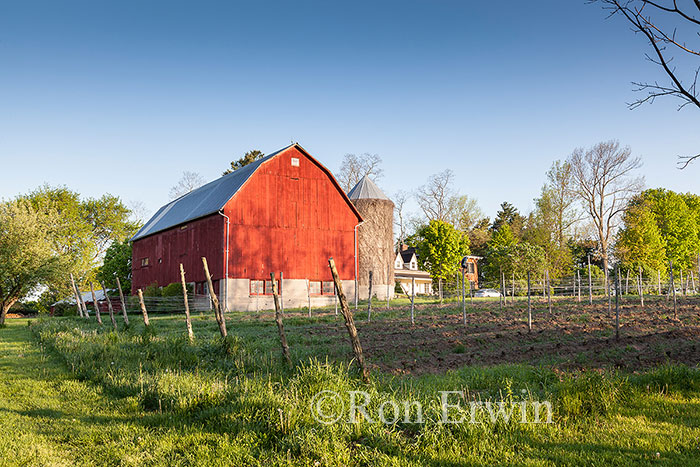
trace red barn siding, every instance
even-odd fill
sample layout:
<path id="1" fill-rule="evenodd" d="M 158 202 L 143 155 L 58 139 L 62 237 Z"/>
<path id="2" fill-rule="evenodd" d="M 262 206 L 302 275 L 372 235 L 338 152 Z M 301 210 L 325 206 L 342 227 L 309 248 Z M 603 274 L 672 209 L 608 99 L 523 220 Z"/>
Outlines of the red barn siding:
<path id="1" fill-rule="evenodd" d="M 207 217 L 189 222 L 183 226 L 178 226 L 156 234 L 135 241 L 133 245 L 132 262 L 132 295 L 139 288 L 143 288 L 156 282 L 160 287 L 180 280 L 179 263 L 183 264 L 188 282 L 202 282 L 206 280 L 203 270 L 201 257 L 206 257 L 212 277 L 215 280 L 223 278 L 225 223 L 225 219 L 217 213 Z M 149 258 L 149 265 L 142 268 L 141 263 L 142 258 Z"/>
<path id="2" fill-rule="evenodd" d="M 327 262 L 329 257 L 334 257 L 342 280 L 354 279 L 355 262 L 354 251 L 354 228 L 359 222 L 358 217 L 338 187 L 320 166 L 293 146 L 261 166 L 224 208 L 224 212 L 230 219 L 230 237 L 229 278 L 267 279 L 271 272 L 284 272 L 284 278 L 330 280 L 331 276 Z M 299 167 L 291 166 L 292 157 L 299 159 Z"/>

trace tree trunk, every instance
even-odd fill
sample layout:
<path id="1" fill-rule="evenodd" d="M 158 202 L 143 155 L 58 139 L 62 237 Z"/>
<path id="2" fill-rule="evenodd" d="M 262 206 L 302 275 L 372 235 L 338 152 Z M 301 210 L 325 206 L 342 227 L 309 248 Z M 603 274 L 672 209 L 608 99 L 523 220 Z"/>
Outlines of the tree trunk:
<path id="1" fill-rule="evenodd" d="M 17 300 L 18 299 L 8 299 L 7 301 L 3 301 L 1 305 L 0 306 L 0 326 L 4 326 L 6 318 L 8 312 L 11 307 Z"/>

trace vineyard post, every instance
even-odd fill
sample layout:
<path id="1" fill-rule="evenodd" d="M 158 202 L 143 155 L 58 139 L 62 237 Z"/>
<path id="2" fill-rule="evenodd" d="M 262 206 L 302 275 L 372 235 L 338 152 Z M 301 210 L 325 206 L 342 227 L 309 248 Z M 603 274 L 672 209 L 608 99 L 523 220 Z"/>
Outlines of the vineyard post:
<path id="1" fill-rule="evenodd" d="M 616 308 L 615 320 L 616 340 L 619 340 L 620 336 L 619 329 L 620 293 L 620 289 L 619 266 L 616 266 L 615 273 L 616 278 L 615 297 L 615 310 Z M 629 270 L 628 273 L 629 276 Z"/>
<path id="2" fill-rule="evenodd" d="M 592 285 L 592 277 L 591 270 L 590 253 L 588 256 L 588 276 L 589 296 L 589 303 L 591 306 L 593 302 Z"/>
<path id="3" fill-rule="evenodd" d="M 412 278 L 411 281 L 411 324 L 413 325 L 415 324 L 414 319 L 414 310 L 415 290 L 415 278 Z"/>
<path id="4" fill-rule="evenodd" d="M 684 278 L 683 271 L 681 268 L 680 273 L 680 277 L 681 293 L 684 298 L 686 294 L 686 292 Z"/>
<path id="5" fill-rule="evenodd" d="M 512 272 L 512 280 L 511 299 L 511 304 L 514 304 L 515 302 L 515 274 L 516 273 Z"/>
<path id="6" fill-rule="evenodd" d="M 99 304 L 96 298 L 93 285 L 91 281 L 90 283 L 90 287 L 93 303 L 95 310 L 97 322 L 101 325 L 103 324 L 99 308 Z"/>
<path id="7" fill-rule="evenodd" d="M 529 270 L 527 273 L 527 287 L 528 309 L 528 332 L 532 332 L 532 317 L 531 294 L 531 274 Z"/>
<path id="8" fill-rule="evenodd" d="M 284 312 L 284 302 L 283 295 L 284 291 L 283 276 L 283 272 L 279 272 L 280 277 L 278 285 L 278 291 L 280 306 L 280 310 L 283 314 Z"/>
<path id="9" fill-rule="evenodd" d="M 626 278 L 625 295 L 628 295 L 629 293 L 629 286 L 630 270 L 628 269 L 627 271 Z"/>
<path id="10" fill-rule="evenodd" d="M 641 265 L 639 267 L 639 291 L 641 307 L 643 308 L 644 306 L 644 302 L 643 281 L 643 275 Z"/>
<path id="11" fill-rule="evenodd" d="M 367 321 L 370 322 L 371 318 L 372 305 L 373 281 L 373 271 L 369 270 L 369 289 L 368 304 L 367 311 L 368 315 L 367 317 Z"/>
<path id="12" fill-rule="evenodd" d="M 390 308 L 390 295 L 391 291 L 390 284 L 390 276 L 391 264 L 387 264 L 387 274 L 386 278 L 387 284 L 386 296 L 387 306 L 387 312 Z"/>
<path id="13" fill-rule="evenodd" d="M 227 331 L 225 317 L 222 310 L 221 305 L 217 296 L 214 290 L 213 284 L 209 270 L 207 261 L 206 257 L 202 257 L 203 267 L 207 281 L 208 287 L 210 293 L 211 299 L 214 305 L 214 310 L 216 319 L 219 326 L 220 333 L 223 339 L 227 337 Z"/>
<path id="14" fill-rule="evenodd" d="M 503 274 L 502 269 L 503 268 L 499 267 L 499 283 L 500 281 L 499 288 L 500 289 L 499 296 L 499 307 L 502 312 L 503 309 L 503 305 L 504 299 L 502 287 L 502 280 Z"/>
<path id="15" fill-rule="evenodd" d="M 86 319 L 89 318 L 89 311 L 85 303 L 82 293 L 80 293 L 80 289 L 78 289 L 79 293 L 79 297 L 81 305 L 83 312 L 83 314 Z"/>
<path id="16" fill-rule="evenodd" d="M 187 292 L 187 287 L 185 277 L 185 273 L 184 268 L 182 263 L 180 263 L 180 272 L 183 295 L 184 307 L 186 322 L 186 327 L 188 335 L 190 342 L 194 341 L 194 337 L 190 315 L 188 299 Z"/>
<path id="17" fill-rule="evenodd" d="M 283 311 L 281 310 L 277 284 L 274 272 L 270 273 L 272 285 L 273 298 L 275 307 L 275 319 L 277 326 L 283 355 L 290 369 L 293 365 L 289 351 L 289 347 L 287 341 L 283 323 Z"/>
<path id="18" fill-rule="evenodd" d="M 674 306 L 674 319 L 677 319 L 677 301 L 675 285 L 674 278 L 673 266 L 673 262 L 671 259 L 669 263 L 670 265 L 670 287 L 672 290 Z"/>
<path id="19" fill-rule="evenodd" d="M 580 304 L 581 300 L 581 278 L 580 271 L 581 270 L 577 269 L 578 288 L 578 301 Z"/>
<path id="20" fill-rule="evenodd" d="M 119 278 L 115 273 L 116 284 L 117 283 L 121 306 L 123 314 L 123 318 L 126 326 L 129 326 L 129 320 L 127 314 L 127 310 L 123 293 Z"/>
<path id="21" fill-rule="evenodd" d="M 466 325 L 466 306 L 465 287 L 465 280 L 466 274 L 464 269 L 462 269 L 462 316 L 463 324 Z"/>
<path id="22" fill-rule="evenodd" d="M 365 365 L 362 349 L 352 315 L 349 309 L 346 297 L 343 291 L 342 286 L 333 258 L 329 258 L 329 265 L 339 298 L 342 313 L 345 319 L 345 324 L 348 331 L 355 358 L 359 364 L 364 382 L 369 384 L 369 372 Z"/>
<path id="23" fill-rule="evenodd" d="M 311 318 L 312 314 L 311 309 L 312 311 L 311 304 L 310 284 L 310 282 L 307 278 L 306 282 L 307 288 L 308 309 L 308 317 Z"/>
<path id="24" fill-rule="evenodd" d="M 551 284 L 549 274 L 549 270 L 546 270 L 546 274 L 547 292 L 548 307 L 550 316 L 551 316 L 552 312 L 551 287 Z"/>
<path id="25" fill-rule="evenodd" d="M 607 269 L 605 272 L 605 289 L 607 296 L 608 307 L 608 311 L 610 312 L 612 311 L 611 296 L 611 288 L 609 278 L 609 273 Z"/>
<path id="26" fill-rule="evenodd" d="M 149 318 L 146 307 L 144 302 L 142 290 L 138 288 L 137 292 L 142 313 L 145 327 L 146 326 L 147 328 L 150 324 Z"/>
<path id="27" fill-rule="evenodd" d="M 100 285 L 102 286 L 104 296 L 107 302 L 109 314 L 115 332 L 118 332 L 117 324 L 115 319 L 114 317 L 114 313 L 110 298 L 109 297 L 107 293 L 107 290 L 104 284 L 104 282 L 103 281 Z"/>
<path id="28" fill-rule="evenodd" d="M 661 296 L 661 283 L 660 272 L 661 271 L 657 270 L 657 285 L 658 295 Z"/>
<path id="29" fill-rule="evenodd" d="M 70 276 L 72 287 L 76 301 L 76 303 L 78 314 L 82 319 L 84 316 L 80 299 L 80 296 L 74 280 L 73 274 L 71 272 Z"/>

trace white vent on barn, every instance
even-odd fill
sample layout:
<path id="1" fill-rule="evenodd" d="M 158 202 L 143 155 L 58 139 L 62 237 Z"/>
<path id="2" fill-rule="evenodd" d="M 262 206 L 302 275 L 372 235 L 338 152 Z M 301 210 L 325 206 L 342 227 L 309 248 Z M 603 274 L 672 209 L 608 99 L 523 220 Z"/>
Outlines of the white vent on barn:
<path id="1" fill-rule="evenodd" d="M 299 167 L 299 158 L 296 158 L 292 157 L 291 160 L 291 165 L 294 167 Z"/>

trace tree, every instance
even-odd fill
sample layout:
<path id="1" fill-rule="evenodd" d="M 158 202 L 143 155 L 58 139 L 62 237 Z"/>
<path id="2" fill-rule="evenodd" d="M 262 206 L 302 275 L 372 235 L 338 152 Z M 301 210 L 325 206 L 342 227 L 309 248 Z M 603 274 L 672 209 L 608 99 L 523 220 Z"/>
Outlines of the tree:
<path id="1" fill-rule="evenodd" d="M 0 204 L 0 326 L 4 324 L 7 313 L 10 307 L 37 287 L 48 284 L 60 276 L 69 259 L 56 245 L 55 238 L 64 227 L 56 210 L 36 210 L 28 200 L 18 199 Z"/>
<path id="2" fill-rule="evenodd" d="M 454 179 L 454 173 L 448 169 L 440 173 L 430 176 L 427 183 L 416 190 L 415 196 L 419 206 L 428 221 L 442 221 L 449 222 L 450 218 L 450 203 L 452 198 L 455 194 L 451 186 Z"/>
<path id="3" fill-rule="evenodd" d="M 630 104 L 631 109 L 648 102 L 652 103 L 658 96 L 673 96 L 681 101 L 679 109 L 689 105 L 700 109 L 700 97 L 698 93 L 697 82 L 700 71 L 700 67 L 693 66 L 684 73 L 675 66 L 676 62 L 696 63 L 700 53 L 700 48 L 688 44 L 687 40 L 697 40 L 697 36 L 700 32 L 700 1 L 694 0 L 680 7 L 677 0 L 592 0 L 603 4 L 604 9 L 611 11 L 610 16 L 619 16 L 625 19 L 635 33 L 641 33 L 653 52 L 646 55 L 647 59 L 661 68 L 668 79 L 666 83 L 635 82 L 636 90 L 646 92 L 645 96 Z M 700 158 L 700 154 L 692 156 L 679 156 L 679 166 L 685 169 L 693 160 Z"/>
<path id="4" fill-rule="evenodd" d="M 405 241 L 407 235 L 406 228 L 407 228 L 405 216 L 406 216 L 405 209 L 405 205 L 409 198 L 409 194 L 402 190 L 400 190 L 394 194 L 393 198 L 394 206 L 394 223 L 397 228 L 399 244 Z"/>
<path id="5" fill-rule="evenodd" d="M 643 178 L 634 176 L 634 171 L 641 166 L 641 160 L 637 157 L 633 157 L 629 147 L 621 148 L 618 141 L 608 141 L 597 144 L 589 150 L 577 149 L 572 153 L 567 162 L 570 164 L 573 181 L 572 190 L 581 203 L 586 214 L 592 222 L 600 250 L 604 271 L 609 269 L 609 247 L 620 216 L 630 198 L 639 192 L 643 185 Z"/>
<path id="6" fill-rule="evenodd" d="M 170 189 L 169 196 L 172 201 L 202 186 L 206 181 L 199 173 L 187 171 L 184 171 L 182 176 L 178 183 Z"/>
<path id="7" fill-rule="evenodd" d="M 23 197 L 31 204 L 34 209 L 45 214 L 56 212 L 61 220 L 61 227 L 55 234 L 54 245 L 60 254 L 69 258 L 59 276 L 48 285 L 58 296 L 70 294 L 69 274 L 73 273 L 80 283 L 93 277 L 95 268 L 99 265 L 109 245 L 114 241 L 122 241 L 133 236 L 141 225 L 131 220 L 129 210 L 118 197 L 108 194 L 96 199 L 92 198 L 81 200 L 79 194 L 70 190 L 66 187 L 52 187 L 45 185 Z"/>
<path id="8" fill-rule="evenodd" d="M 686 202 L 686 196 L 664 189 L 654 189 L 645 191 L 633 201 L 633 205 L 646 204 L 652 213 L 665 247 L 666 263 L 670 260 L 680 269 L 689 269 L 693 263 L 700 246 L 699 234 L 700 226 L 693 211 Z"/>
<path id="9" fill-rule="evenodd" d="M 433 279 L 441 279 L 446 280 L 455 276 L 458 270 L 461 259 L 469 253 L 469 240 L 467 236 L 446 222 L 438 220 L 432 220 L 418 231 L 415 245 L 422 268 L 430 272 Z"/>
<path id="10" fill-rule="evenodd" d="M 500 210 L 498 211 L 491 227 L 492 232 L 498 231 L 503 224 L 509 225 L 513 234 L 518 238 L 520 238 L 522 229 L 526 220 L 513 205 L 507 202 L 503 202 L 500 206 Z"/>
<path id="11" fill-rule="evenodd" d="M 569 245 L 569 240 L 573 234 L 572 230 L 578 219 L 577 213 L 574 207 L 576 198 L 570 189 L 572 180 L 571 173 L 571 166 L 566 162 L 556 161 L 547 173 L 547 182 L 542 189 L 541 196 L 535 200 L 536 210 L 528 217 L 527 226 L 523 234 L 523 239 L 532 244 L 539 246 L 543 249 L 547 262 L 550 275 L 554 277 L 560 277 L 570 273 L 573 265 L 573 259 Z"/>
<path id="12" fill-rule="evenodd" d="M 233 172 L 239 169 L 264 157 L 264 153 L 259 150 L 255 149 L 247 152 L 239 159 L 230 163 L 230 168 L 226 170 L 222 173 L 222 176 Z"/>
<path id="13" fill-rule="evenodd" d="M 106 284 L 106 287 L 115 289 L 117 286 L 115 277 L 118 277 L 122 286 L 125 291 L 131 290 L 132 248 L 132 243 L 127 239 L 122 242 L 113 242 L 107 250 L 105 254 L 104 262 L 97 274 L 97 279 L 102 283 Z"/>
<path id="14" fill-rule="evenodd" d="M 380 156 L 376 154 L 365 153 L 359 156 L 354 154 L 346 154 L 343 159 L 338 176 L 338 180 L 343 190 L 347 193 L 365 176 L 369 176 L 375 181 L 383 176 L 383 171 L 381 168 L 382 160 Z"/>
<path id="15" fill-rule="evenodd" d="M 500 282 L 501 277 L 501 273 L 510 275 L 514 270 L 517 257 L 516 248 L 518 241 L 514 235 L 509 224 L 504 222 L 500 226 L 493 234 L 487 246 L 485 258 L 486 258 L 484 272 L 488 280 Z"/>
<path id="16" fill-rule="evenodd" d="M 483 219 L 484 215 L 479 206 L 476 199 L 468 197 L 467 195 L 454 195 L 448 199 L 448 221 L 460 230 L 464 232 L 468 232 L 475 228 L 478 222 Z"/>
<path id="17" fill-rule="evenodd" d="M 641 200 L 637 203 L 632 203 L 623 216 L 623 227 L 618 234 L 618 238 L 615 247 L 617 256 L 625 269 L 637 271 L 640 267 L 647 271 L 659 271 L 666 270 L 666 256 L 665 243 L 656 221 L 656 217 L 652 211 L 651 202 Z"/>

